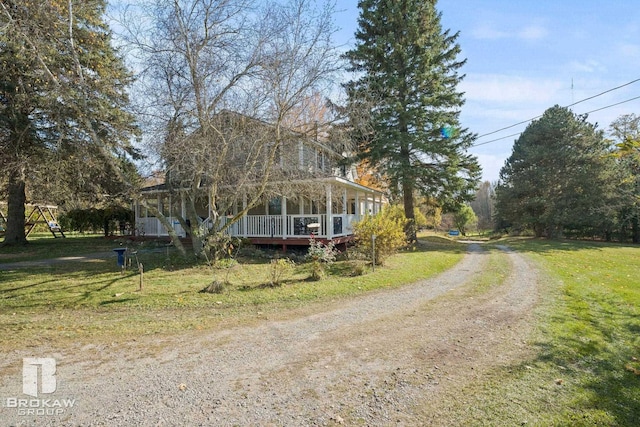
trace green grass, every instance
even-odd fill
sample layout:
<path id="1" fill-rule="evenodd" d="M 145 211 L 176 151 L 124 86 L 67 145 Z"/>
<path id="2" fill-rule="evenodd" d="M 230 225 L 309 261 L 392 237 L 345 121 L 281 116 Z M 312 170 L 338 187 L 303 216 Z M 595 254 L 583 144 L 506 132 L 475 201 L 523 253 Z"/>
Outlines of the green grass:
<path id="1" fill-rule="evenodd" d="M 114 258 L 81 263 L 74 262 L 35 268 L 0 271 L 0 323 L 5 333 L 0 336 L 0 348 L 4 349 L 37 344 L 41 342 L 82 341 L 105 339 L 126 339 L 136 335 L 208 328 L 223 321 L 236 322 L 252 321 L 257 314 L 275 316 L 288 310 L 318 302 L 328 301 L 374 290 L 399 286 L 445 271 L 461 259 L 465 246 L 437 240 L 430 242 L 426 241 L 415 250 L 404 252 L 390 258 L 385 266 L 360 276 L 350 277 L 351 268 L 349 262 L 337 262 L 331 267 L 327 279 L 316 282 L 308 281 L 308 265 L 300 263 L 280 287 L 268 287 L 270 260 L 249 260 L 229 269 L 210 270 L 209 266 L 178 261 L 173 253 L 140 251 L 139 258 L 144 266 L 144 288 L 139 292 L 139 275 L 135 272 L 120 274 Z M 214 279 L 229 282 L 221 294 L 199 293 Z"/>
<path id="2" fill-rule="evenodd" d="M 513 366 L 493 372 L 483 381 L 465 387 L 462 391 L 468 398 L 467 403 L 452 410 L 452 419 L 464 420 L 464 425 L 593 426 L 637 426 L 640 419 L 640 290 L 640 248 L 636 246 L 573 242 L 554 242 L 522 239 L 509 241 L 509 245 L 530 256 L 542 266 L 547 276 L 542 288 L 543 303 L 538 314 L 539 328 L 532 340 L 534 351 L 531 358 Z"/>
<path id="3" fill-rule="evenodd" d="M 28 244 L 23 246 L 3 246 L 0 242 L 0 263 L 4 263 L 24 261 L 29 261 L 69 256 L 76 256 L 86 254 L 104 252 L 110 251 L 114 248 L 118 247 L 124 239 L 118 238 L 105 238 L 101 236 L 93 235 L 79 235 L 68 234 L 68 238 L 55 238 L 49 233 L 34 233 L 28 237 Z"/>
<path id="4" fill-rule="evenodd" d="M 142 335 L 211 328 L 223 324 L 249 323 L 257 319 L 285 317 L 300 307 L 322 309 L 328 302 L 358 294 L 402 285 L 442 272 L 460 260 L 465 246 L 439 236 L 423 236 L 417 249 L 390 257 L 386 266 L 356 277 L 349 277 L 351 267 L 345 262 L 335 263 L 325 281 L 309 282 L 306 266 L 300 265 L 281 287 L 268 287 L 269 269 L 268 260 L 253 260 L 228 270 L 216 270 L 216 278 L 231 282 L 222 294 L 199 293 L 214 277 L 208 267 L 178 261 L 165 253 L 139 252 L 145 267 L 145 284 L 142 292 L 138 292 L 138 275 L 130 272 L 121 277 L 114 259 L 65 264 L 0 273 L 0 348 L 4 351 L 46 343 L 115 342 Z M 541 290 L 542 302 L 536 314 L 538 328 L 529 341 L 532 347 L 529 358 L 491 372 L 478 381 L 463 386 L 459 392 L 465 403 L 451 402 L 450 419 L 461 425 L 512 426 L 637 426 L 640 410 L 640 247 L 612 244 L 510 239 L 502 241 L 534 260 L 545 271 Z M 76 255 L 100 246 L 110 251 L 115 242 L 97 238 L 81 238 L 59 245 L 60 240 L 46 239 L 35 241 L 31 249 L 38 257 Z M 501 285 L 511 268 L 504 260 L 504 255 L 489 246 L 490 256 L 485 273 L 480 275 L 471 292 L 483 293 Z"/>

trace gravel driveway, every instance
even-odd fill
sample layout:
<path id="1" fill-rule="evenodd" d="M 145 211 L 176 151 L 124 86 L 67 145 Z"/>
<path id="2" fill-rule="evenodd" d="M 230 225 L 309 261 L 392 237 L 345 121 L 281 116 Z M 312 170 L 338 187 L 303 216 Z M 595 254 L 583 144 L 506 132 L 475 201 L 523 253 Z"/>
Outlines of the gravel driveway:
<path id="1" fill-rule="evenodd" d="M 455 389 L 480 377 L 490 369 L 509 364 L 526 354 L 529 349 L 525 341 L 533 326 L 530 318 L 537 299 L 537 273 L 524 257 L 505 248 L 501 256 L 512 265 L 511 276 L 487 293 L 473 293 L 472 287 L 488 257 L 480 245 L 472 244 L 462 262 L 435 278 L 393 290 L 376 292 L 351 299 L 330 303 L 321 312 L 301 310 L 285 320 L 264 320 L 256 325 L 216 331 L 202 331 L 161 338 L 148 337 L 120 346 L 87 346 L 77 351 L 65 350 L 49 355 L 57 360 L 57 389 L 51 399 L 76 399 L 73 407 L 56 416 L 18 415 L 18 408 L 3 408 L 0 417 L 3 425 L 136 426 L 203 426 L 408 425 L 442 425 L 446 417 L 446 399 L 455 398 Z M 6 396 L 23 396 L 20 367 L 1 376 L 0 396 L 6 404 Z"/>

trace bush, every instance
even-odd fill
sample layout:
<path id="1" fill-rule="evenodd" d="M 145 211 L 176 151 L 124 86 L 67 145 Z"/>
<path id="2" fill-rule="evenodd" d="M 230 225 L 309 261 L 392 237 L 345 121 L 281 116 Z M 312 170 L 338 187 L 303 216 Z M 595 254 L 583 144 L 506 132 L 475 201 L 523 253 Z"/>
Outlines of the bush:
<path id="1" fill-rule="evenodd" d="M 375 244 L 375 263 L 381 266 L 388 257 L 407 244 L 404 228 L 407 221 L 401 207 L 397 206 L 387 206 L 378 214 L 374 216 L 368 215 L 354 225 L 354 231 L 356 239 L 356 245 L 359 251 L 368 255 L 370 260 L 372 249 L 372 236 L 376 235 Z"/>
<path id="2" fill-rule="evenodd" d="M 134 212 L 128 208 L 116 205 L 112 205 L 104 209 L 95 208 L 83 209 L 73 209 L 59 217 L 59 223 L 63 229 L 68 230 L 77 231 L 82 233 L 91 232 L 95 233 L 101 231 L 107 236 L 113 234 L 113 230 L 118 230 L 123 236 L 127 228 L 131 226 L 134 222 Z"/>
<path id="3" fill-rule="evenodd" d="M 235 259 L 243 241 L 244 240 L 221 233 L 214 233 L 216 234 L 209 235 L 204 243 L 204 252 L 208 260 L 213 264 L 218 264 L 220 260 L 227 259 Z"/>
<path id="4" fill-rule="evenodd" d="M 270 286 L 274 287 L 279 286 L 285 280 L 290 276 L 293 271 L 295 266 L 295 262 L 287 258 L 279 258 L 271 260 L 270 267 Z"/>
<path id="5" fill-rule="evenodd" d="M 306 257 L 311 263 L 311 278 L 314 280 L 321 280 L 325 275 L 325 265 L 330 264 L 334 262 L 338 253 L 333 242 L 326 243 L 326 245 L 312 238 L 309 241 L 309 248 Z"/>

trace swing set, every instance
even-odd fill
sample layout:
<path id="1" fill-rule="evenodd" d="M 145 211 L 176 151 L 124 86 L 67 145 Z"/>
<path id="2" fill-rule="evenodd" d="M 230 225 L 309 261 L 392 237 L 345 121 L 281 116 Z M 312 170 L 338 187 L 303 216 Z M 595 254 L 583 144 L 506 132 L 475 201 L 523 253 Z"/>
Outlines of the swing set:
<path id="1" fill-rule="evenodd" d="M 38 224 L 45 224 L 54 237 L 55 238 L 65 238 L 65 236 L 61 226 L 59 225 L 54 213 L 57 209 L 57 206 L 47 205 L 33 205 L 30 212 L 25 221 L 25 237 L 28 237 Z M 5 235 L 7 219 L 0 209 L 0 236 Z"/>

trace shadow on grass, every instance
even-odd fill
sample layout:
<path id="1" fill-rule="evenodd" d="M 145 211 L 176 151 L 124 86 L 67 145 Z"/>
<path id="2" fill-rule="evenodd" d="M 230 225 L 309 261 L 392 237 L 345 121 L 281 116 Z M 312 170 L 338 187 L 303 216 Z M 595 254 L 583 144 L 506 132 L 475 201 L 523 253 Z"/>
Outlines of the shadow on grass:
<path id="1" fill-rule="evenodd" d="M 508 238 L 490 242 L 491 245 L 505 245 L 521 252 L 525 252 L 544 253 L 562 251 L 569 251 L 594 250 L 614 247 L 615 248 L 631 248 L 640 249 L 640 244 L 610 242 L 575 240 L 553 240 L 541 238 Z"/>
<path id="2" fill-rule="evenodd" d="M 133 298 L 129 297 L 127 298 L 122 298 L 103 301 L 102 301 L 98 304 L 101 306 L 109 306 L 114 304 L 118 304 L 138 301 L 138 298 Z"/>
<path id="3" fill-rule="evenodd" d="M 50 307 L 66 307 L 89 306 L 99 304 L 100 300 L 106 298 L 105 291 L 120 282 L 125 282 L 138 275 L 134 273 L 122 275 L 119 271 L 113 272 L 113 276 L 97 279 L 93 276 L 109 273 L 111 270 L 103 264 L 72 263 L 71 269 L 66 266 L 56 265 L 55 268 L 47 267 L 25 271 L 12 271 L 10 277 L 17 282 L 25 282 L 33 278 L 34 282 L 21 286 L 4 287 L 0 283 L 0 306 L 9 309 L 20 309 Z"/>
<path id="4" fill-rule="evenodd" d="M 640 346 L 637 337 L 640 330 L 640 319 L 637 314 L 615 310 L 608 307 L 603 310 L 584 310 L 584 314 L 580 315 L 571 314 L 557 315 L 552 318 L 553 328 L 557 331 L 549 342 L 536 343 L 541 353 L 535 362 L 543 363 L 553 370 L 560 366 L 567 368 L 558 374 L 566 378 L 567 382 L 575 386 L 578 390 L 572 393 L 561 416 L 566 425 L 604 425 L 637 426 L 640 410 L 640 370 Z"/>

